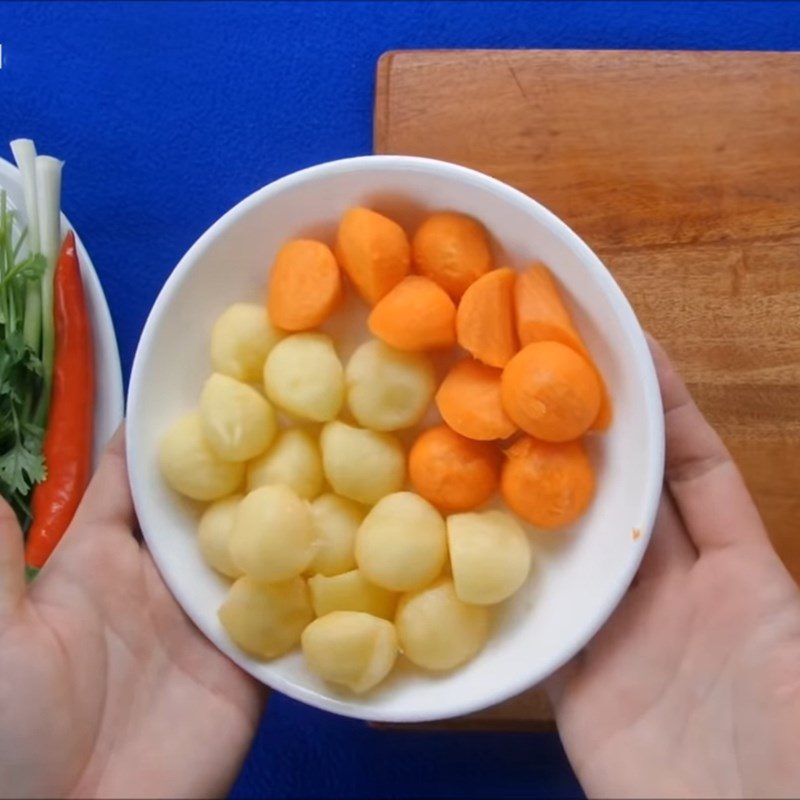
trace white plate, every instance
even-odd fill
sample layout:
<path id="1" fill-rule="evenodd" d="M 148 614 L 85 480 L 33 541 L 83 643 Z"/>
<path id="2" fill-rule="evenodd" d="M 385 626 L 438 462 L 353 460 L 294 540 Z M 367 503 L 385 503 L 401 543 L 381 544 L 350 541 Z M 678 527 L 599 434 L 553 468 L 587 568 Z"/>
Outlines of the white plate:
<path id="1" fill-rule="evenodd" d="M 176 598 L 201 630 L 222 650 L 257 679 L 294 698 L 329 711 L 372 720 L 419 721 L 465 714 L 501 701 L 541 681 L 575 654 L 602 625 L 628 588 L 647 545 L 661 490 L 663 467 L 663 416 L 654 368 L 642 331 L 625 297 L 599 259 L 564 223 L 525 195 L 492 178 L 452 164 L 410 157 L 381 156 L 358 158 L 320 165 L 283 178 L 251 195 L 216 222 L 181 260 L 159 295 L 144 328 L 132 370 L 128 403 L 128 461 L 135 503 L 142 528 L 157 565 Z M 213 321 L 230 302 L 263 300 L 269 267 L 279 246 L 288 238 L 304 235 L 331 239 L 342 212 L 354 205 L 369 205 L 394 217 L 410 232 L 430 209 L 456 209 L 481 219 L 495 238 L 499 261 L 520 268 L 536 257 L 549 265 L 569 290 L 575 320 L 605 376 L 614 405 L 615 421 L 607 435 L 592 438 L 591 448 L 598 475 L 597 495 L 587 514 L 568 532 L 537 536 L 537 570 L 527 585 L 495 614 L 491 639 L 478 657 L 462 668 L 444 675 L 429 675 L 403 662 L 386 683 L 361 698 L 334 689 L 310 674 L 299 651 L 267 663 L 249 658 L 230 643 L 216 616 L 227 585 L 204 564 L 196 544 L 197 506 L 183 501 L 164 484 L 157 467 L 158 440 L 174 419 L 197 404 L 201 384 L 209 374 L 208 341 Z M 344 315 L 352 337 L 364 338 L 363 314 Z"/>
<path id="2" fill-rule="evenodd" d="M 109 439 L 123 419 L 124 399 L 122 376 L 116 338 L 111 317 L 101 285 L 90 258 L 76 231 L 77 251 L 91 316 L 93 336 L 95 371 L 94 457 L 96 461 Z M 12 205 L 26 218 L 23 192 L 18 169 L 6 160 L 0 158 L 0 187 L 5 190 Z M 72 226 L 62 213 L 61 220 L 62 237 Z"/>

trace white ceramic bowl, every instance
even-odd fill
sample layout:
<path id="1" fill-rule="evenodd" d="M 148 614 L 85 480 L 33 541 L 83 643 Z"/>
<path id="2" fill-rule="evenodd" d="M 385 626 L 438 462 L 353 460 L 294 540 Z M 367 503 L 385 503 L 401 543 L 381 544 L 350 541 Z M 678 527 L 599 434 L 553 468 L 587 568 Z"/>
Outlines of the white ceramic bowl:
<path id="1" fill-rule="evenodd" d="M 188 251 L 165 284 L 146 323 L 133 366 L 128 401 L 128 459 L 135 503 L 145 538 L 164 579 L 190 617 L 215 644 L 252 675 L 282 693 L 322 709 L 369 720 L 422 721 L 464 714 L 500 702 L 541 681 L 579 651 L 612 613 L 635 574 L 648 541 L 661 489 L 663 465 L 663 418 L 656 377 L 643 333 L 624 295 L 600 261 L 572 230 L 533 200 L 497 180 L 456 165 L 413 157 L 377 156 L 337 161 L 303 170 L 260 189 L 224 215 Z M 209 373 L 208 344 L 211 322 L 230 302 L 264 300 L 267 272 L 278 247 L 289 237 L 316 235 L 331 242 L 340 215 L 352 205 L 366 205 L 388 214 L 412 231 L 426 212 L 453 208 L 480 219 L 495 238 L 499 262 L 520 268 L 535 258 L 545 261 L 569 289 L 573 316 L 607 380 L 616 418 L 608 434 L 592 438 L 591 448 L 598 475 L 597 494 L 589 511 L 569 532 L 537 536 L 537 570 L 527 585 L 495 615 L 490 641 L 477 659 L 451 673 L 436 677 L 403 663 L 385 684 L 362 698 L 334 690 L 308 672 L 299 650 L 266 664 L 249 658 L 230 643 L 216 616 L 227 587 L 202 561 L 195 540 L 197 508 L 179 499 L 163 482 L 156 467 L 159 437 L 178 415 L 196 405 L 201 385 Z M 346 319 L 345 348 L 353 336 L 366 337 L 363 311 Z"/>
<path id="2" fill-rule="evenodd" d="M 123 386 L 120 362 L 114 328 L 105 297 L 98 277 L 88 254 L 76 232 L 77 251 L 92 322 L 96 386 L 94 422 L 94 457 L 95 463 L 109 439 L 123 419 Z M 24 214 L 24 198 L 19 170 L 8 161 L 0 158 L 0 188 L 5 189 L 13 206 Z M 62 237 L 72 226 L 62 213 L 61 220 Z"/>

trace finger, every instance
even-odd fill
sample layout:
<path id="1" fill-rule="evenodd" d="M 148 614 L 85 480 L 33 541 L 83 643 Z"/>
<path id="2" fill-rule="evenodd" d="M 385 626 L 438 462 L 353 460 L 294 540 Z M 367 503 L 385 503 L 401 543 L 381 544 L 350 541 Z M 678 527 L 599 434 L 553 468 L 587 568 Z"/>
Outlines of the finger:
<path id="1" fill-rule="evenodd" d="M 654 339 L 648 338 L 660 384 L 665 420 L 666 454 L 665 477 L 690 537 L 697 549 L 721 547 L 766 538 L 766 533 L 753 501 L 739 472 L 721 438 L 706 420 L 694 402 L 688 390 L 663 349 Z"/>
<path id="2" fill-rule="evenodd" d="M 109 442 L 103 454 L 99 465 L 87 489 L 70 527 L 72 534 L 77 538 L 87 534 L 92 535 L 99 528 L 124 528 L 132 532 L 135 522 L 134 508 L 130 492 L 125 454 L 124 426 L 120 426 Z"/>
<path id="3" fill-rule="evenodd" d="M 690 539 L 683 522 L 677 510 L 669 489 L 665 487 L 660 502 L 651 540 L 642 562 L 639 572 L 639 577 L 645 580 L 655 578 L 676 571 L 688 571 L 697 559 L 697 550 Z"/>
<path id="4" fill-rule="evenodd" d="M 23 536 L 16 515 L 11 506 L 0 496 L 0 619 L 14 611 L 22 599 L 25 589 L 24 553 Z"/>

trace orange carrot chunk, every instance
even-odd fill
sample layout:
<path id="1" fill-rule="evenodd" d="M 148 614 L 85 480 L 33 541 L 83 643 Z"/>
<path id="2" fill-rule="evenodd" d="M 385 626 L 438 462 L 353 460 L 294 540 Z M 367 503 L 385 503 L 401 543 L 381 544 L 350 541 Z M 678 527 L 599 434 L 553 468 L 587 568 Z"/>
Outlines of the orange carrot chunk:
<path id="1" fill-rule="evenodd" d="M 334 255 L 328 246 L 319 241 L 299 239 L 290 241 L 283 245 L 277 255 L 270 274 L 267 304 L 271 322 L 283 330 L 300 331 L 316 327 L 327 319 L 342 298 L 342 284 L 340 271 Z"/>
<path id="2" fill-rule="evenodd" d="M 519 349 L 514 323 L 513 294 L 516 272 L 509 268 L 502 268 L 487 273 L 472 284 L 464 294 L 458 307 L 456 321 L 458 344 L 476 358 L 489 366 L 504 367 Z"/>
<path id="3" fill-rule="evenodd" d="M 596 419 L 600 408 L 601 390 L 595 369 L 586 359 L 567 346 L 558 342 L 537 342 L 528 345 L 512 358 L 502 373 L 501 398 L 506 413 L 518 426 L 531 435 L 546 441 L 561 442 L 579 438 Z"/>
<path id="4" fill-rule="evenodd" d="M 412 249 L 414 266 L 418 273 L 435 281 L 456 300 L 461 297 L 468 287 L 481 276 L 492 269 L 493 261 L 487 233 L 484 227 L 476 220 L 463 214 L 452 212 L 440 212 L 429 216 L 413 236 Z"/>
<path id="5" fill-rule="evenodd" d="M 382 298 L 410 272 L 410 244 L 404 231 L 399 225 L 390 219 L 369 209 L 357 207 L 348 210 L 343 216 L 338 229 L 335 252 L 341 266 L 363 299 L 372 305 Z"/>
<path id="6" fill-rule="evenodd" d="M 421 276 L 412 275 L 405 278 L 393 288 L 374 306 L 368 320 L 368 327 L 375 336 L 394 348 L 405 351 L 422 351 L 453 346 L 456 342 L 455 329 L 456 308 L 451 298 L 442 288 L 429 279 Z"/>
<path id="7" fill-rule="evenodd" d="M 517 430 L 516 426 L 503 409 L 501 399 L 501 370 L 484 364 L 472 358 L 465 358 L 453 366 L 441 384 L 435 398 L 439 412 L 448 426 L 461 435 L 471 439 L 484 441 L 507 438 Z"/>
<path id="8" fill-rule="evenodd" d="M 592 432 L 604 432 L 609 428 L 613 420 L 613 410 L 607 388 L 603 379 L 599 372 L 596 372 L 599 381 L 601 394 L 599 411 L 595 419 L 588 430 Z"/>
<path id="9" fill-rule="evenodd" d="M 548 443 L 525 437 L 516 441 L 507 451 L 501 478 L 501 493 L 509 508 L 529 523 L 540 528 L 553 529 L 568 525 L 582 515 L 589 505 L 594 493 L 595 482 L 594 471 L 582 443 L 578 441 L 563 443 Z"/>
<path id="10" fill-rule="evenodd" d="M 611 402 L 604 382 L 570 317 L 551 272 L 544 264 L 536 263 L 517 276 L 514 292 L 517 332 L 522 346 L 539 341 L 556 341 L 568 346 L 585 357 L 595 368 L 601 387 L 601 401 L 598 416 L 589 429 L 600 431 L 608 429 L 612 420 Z"/>
<path id="11" fill-rule="evenodd" d="M 566 345 L 584 355 L 586 349 L 582 340 L 573 323 L 560 295 L 554 279 L 545 264 L 537 263 L 528 268 L 518 276 L 514 289 L 514 296 L 517 331 L 522 346 L 539 341 L 556 341 Z"/>
<path id="12" fill-rule="evenodd" d="M 409 456 L 409 475 L 411 483 L 419 494 L 445 513 L 464 511 L 475 508 L 490 498 L 499 484 L 500 454 L 490 443 L 468 440 L 443 425 L 428 430 L 421 434 L 412 447 Z"/>

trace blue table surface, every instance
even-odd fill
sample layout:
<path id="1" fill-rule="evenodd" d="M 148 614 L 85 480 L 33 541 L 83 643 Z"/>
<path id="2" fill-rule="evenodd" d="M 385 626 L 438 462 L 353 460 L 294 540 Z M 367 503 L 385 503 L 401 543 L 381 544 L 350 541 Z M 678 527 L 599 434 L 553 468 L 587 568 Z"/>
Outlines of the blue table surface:
<path id="1" fill-rule="evenodd" d="M 6 141 L 18 136 L 34 137 L 41 150 L 66 159 L 63 207 L 80 232 L 100 274 L 114 318 L 126 378 L 147 312 L 171 269 L 196 238 L 228 208 L 259 187 L 286 173 L 318 162 L 370 152 L 375 63 L 383 51 L 404 48 L 646 48 L 766 50 L 800 49 L 800 4 L 788 2 L 568 2 L 534 3 L 477 2 L 103 3 L 0 3 L 0 143 L 0 155 L 9 158 Z M 403 733 L 380 731 L 275 697 L 232 794 L 236 797 L 548 797 L 581 795 L 556 735 Z"/>

